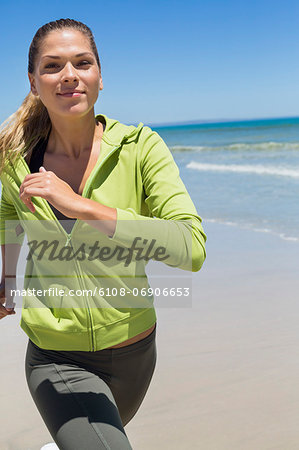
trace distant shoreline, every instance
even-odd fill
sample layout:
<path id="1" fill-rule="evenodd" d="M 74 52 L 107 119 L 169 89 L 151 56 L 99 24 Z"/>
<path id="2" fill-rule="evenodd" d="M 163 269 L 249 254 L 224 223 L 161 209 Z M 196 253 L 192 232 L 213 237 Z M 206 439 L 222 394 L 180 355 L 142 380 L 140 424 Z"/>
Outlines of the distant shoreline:
<path id="1" fill-rule="evenodd" d="M 288 117 L 278 117 L 256 118 L 232 119 L 215 119 L 197 120 L 170 122 L 152 123 L 148 123 L 149 126 L 155 128 L 165 128 L 190 126 L 195 125 L 193 126 L 200 125 L 217 125 L 226 124 L 224 125 L 233 124 L 238 124 L 255 122 L 271 122 L 269 121 L 286 122 L 292 121 L 295 123 L 299 123 L 299 116 L 290 116 Z"/>

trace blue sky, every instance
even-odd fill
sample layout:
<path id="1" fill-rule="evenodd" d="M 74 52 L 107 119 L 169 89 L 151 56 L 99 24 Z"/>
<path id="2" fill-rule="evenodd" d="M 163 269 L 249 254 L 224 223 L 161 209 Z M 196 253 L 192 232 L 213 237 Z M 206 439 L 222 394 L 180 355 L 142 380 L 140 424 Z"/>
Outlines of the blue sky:
<path id="1" fill-rule="evenodd" d="M 104 2 L 68 0 L 60 1 L 16 1 L 10 4 L 1 1 L 0 12 L 1 21 L 0 36 L 2 55 L 2 68 L 0 75 L 2 94 L 0 122 L 16 110 L 29 90 L 27 71 L 27 57 L 29 45 L 38 27 L 51 20 L 70 17 L 86 23 L 94 33 L 101 60 L 104 86 L 95 108 L 97 113 L 101 112 L 127 123 L 141 122 L 152 124 L 184 121 L 299 116 L 299 1 L 253 0 L 249 1 L 221 0 L 152 1 L 112 0 Z"/>

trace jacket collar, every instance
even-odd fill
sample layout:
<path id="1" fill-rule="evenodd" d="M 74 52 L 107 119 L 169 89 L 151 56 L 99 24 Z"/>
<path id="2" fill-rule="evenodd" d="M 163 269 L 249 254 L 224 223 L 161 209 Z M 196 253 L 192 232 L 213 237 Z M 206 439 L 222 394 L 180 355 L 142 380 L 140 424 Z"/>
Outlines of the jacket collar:
<path id="1" fill-rule="evenodd" d="M 132 125 L 129 126 L 121 123 L 114 119 L 109 118 L 103 114 L 99 114 L 95 116 L 95 117 L 102 122 L 106 122 L 106 127 L 103 134 L 102 138 L 108 145 L 118 146 L 125 142 L 130 143 L 128 142 L 134 141 L 140 132 L 143 126 L 143 123 L 141 123 L 136 127 Z"/>

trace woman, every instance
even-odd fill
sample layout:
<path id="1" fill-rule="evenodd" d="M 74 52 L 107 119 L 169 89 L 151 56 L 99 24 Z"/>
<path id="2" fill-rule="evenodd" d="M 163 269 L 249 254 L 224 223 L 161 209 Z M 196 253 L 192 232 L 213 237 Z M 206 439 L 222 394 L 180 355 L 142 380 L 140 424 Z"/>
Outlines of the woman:
<path id="1" fill-rule="evenodd" d="M 26 234 L 30 248 L 26 269 L 24 288 L 31 293 L 23 296 L 21 326 L 29 337 L 26 359 L 26 376 L 30 392 L 43 419 L 58 447 L 63 450 L 90 449 L 131 449 L 124 427 L 137 412 L 149 386 L 156 363 L 156 316 L 153 304 L 153 296 L 144 270 L 149 259 L 155 259 L 168 265 L 198 272 L 205 258 L 205 238 L 200 219 L 181 179 L 172 155 L 158 134 L 141 124 L 137 127 L 124 125 L 103 115 L 95 116 L 94 105 L 103 87 L 100 62 L 92 33 L 86 25 L 70 19 L 61 19 L 41 26 L 30 45 L 28 71 L 31 90 L 20 108 L 2 130 L 0 137 L 2 194 L 1 198 L 2 298 L 0 318 L 13 314 L 15 309 L 9 302 L 8 282 L 10 288 L 15 286 L 16 266 L 21 245 Z"/>

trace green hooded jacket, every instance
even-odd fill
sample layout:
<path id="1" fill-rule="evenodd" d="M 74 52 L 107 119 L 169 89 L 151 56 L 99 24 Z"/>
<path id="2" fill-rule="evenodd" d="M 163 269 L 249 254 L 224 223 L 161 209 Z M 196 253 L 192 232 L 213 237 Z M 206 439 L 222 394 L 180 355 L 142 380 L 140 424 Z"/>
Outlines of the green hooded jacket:
<path id="1" fill-rule="evenodd" d="M 34 343 L 43 349 L 83 351 L 97 351 L 120 343 L 150 328 L 156 321 L 153 293 L 145 269 L 149 259 L 157 260 L 161 264 L 191 272 L 199 271 L 205 258 L 205 235 L 195 207 L 180 177 L 178 168 L 169 149 L 159 135 L 141 123 L 136 127 L 124 125 L 103 115 L 97 115 L 98 119 L 106 122 L 98 160 L 86 182 L 82 196 L 118 210 L 115 234 L 110 238 L 90 223 L 76 219 L 70 234 L 64 229 L 46 200 L 40 197 L 31 197 L 36 211 L 31 212 L 19 198 L 20 185 L 30 170 L 22 155 L 14 165 L 8 164 L 0 176 L 2 187 L 0 211 L 0 244 L 18 243 L 22 244 L 26 235 L 28 245 L 24 281 L 22 315 L 20 325 Z"/>

